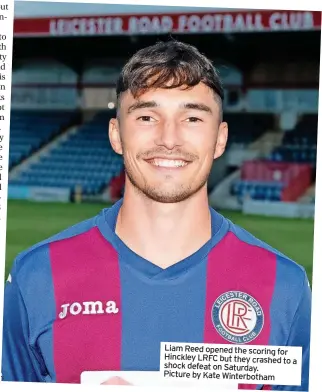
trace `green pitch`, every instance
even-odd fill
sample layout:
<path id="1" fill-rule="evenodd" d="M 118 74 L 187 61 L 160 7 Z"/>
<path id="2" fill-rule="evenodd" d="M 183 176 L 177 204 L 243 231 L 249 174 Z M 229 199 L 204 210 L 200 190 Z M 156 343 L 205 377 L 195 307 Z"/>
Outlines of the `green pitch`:
<path id="1" fill-rule="evenodd" d="M 9 201 L 8 205 L 7 228 L 6 265 L 5 277 L 9 272 L 13 261 L 17 254 L 34 244 L 55 234 L 72 225 L 95 215 L 106 206 L 99 204 L 58 204 L 38 203 L 15 201 Z M 225 216 L 244 228 L 260 239 L 277 249 L 298 263 L 304 266 L 311 282 L 312 274 L 313 246 L 313 232 L 314 224 L 313 220 L 294 220 L 274 218 L 247 216 L 234 212 L 220 212 Z"/>

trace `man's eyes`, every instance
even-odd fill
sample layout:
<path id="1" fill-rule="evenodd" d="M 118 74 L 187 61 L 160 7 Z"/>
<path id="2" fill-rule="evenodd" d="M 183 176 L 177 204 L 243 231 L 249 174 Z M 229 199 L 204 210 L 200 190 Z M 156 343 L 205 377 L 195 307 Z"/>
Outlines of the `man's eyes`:
<path id="1" fill-rule="evenodd" d="M 137 120 L 144 122 L 153 122 L 157 121 L 151 116 L 145 115 L 137 118 Z M 202 122 L 202 119 L 199 118 L 194 116 L 192 116 L 187 118 L 183 121 L 193 123 Z"/>
<path id="2" fill-rule="evenodd" d="M 188 122 L 200 122 L 203 121 L 199 118 L 195 117 L 190 117 L 186 120 L 188 120 Z"/>
<path id="3" fill-rule="evenodd" d="M 141 116 L 136 119 L 144 122 L 147 122 L 156 121 L 150 116 Z"/>

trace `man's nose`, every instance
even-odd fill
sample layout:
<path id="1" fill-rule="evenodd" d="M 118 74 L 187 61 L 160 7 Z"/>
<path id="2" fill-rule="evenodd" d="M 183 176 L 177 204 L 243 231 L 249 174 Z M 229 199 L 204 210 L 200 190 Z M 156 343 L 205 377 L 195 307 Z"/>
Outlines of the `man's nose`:
<path id="1" fill-rule="evenodd" d="M 182 145 L 183 144 L 182 137 L 180 130 L 180 128 L 176 122 L 172 120 L 170 122 L 170 120 L 166 122 L 160 125 L 160 126 L 157 138 L 156 143 L 159 146 L 163 146 L 170 150 L 174 149 L 174 148 Z"/>

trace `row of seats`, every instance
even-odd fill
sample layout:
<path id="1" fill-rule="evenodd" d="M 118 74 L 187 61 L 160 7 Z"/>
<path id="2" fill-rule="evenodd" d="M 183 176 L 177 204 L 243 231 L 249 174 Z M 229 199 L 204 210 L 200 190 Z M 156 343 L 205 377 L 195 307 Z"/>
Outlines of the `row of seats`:
<path id="1" fill-rule="evenodd" d="M 314 166 L 316 165 L 317 143 L 317 125 L 318 117 L 314 114 L 307 114 L 302 116 L 302 117 L 296 125 L 294 130 L 287 132 L 283 135 L 282 144 L 273 150 L 269 158 L 273 161 L 284 162 L 305 163 L 309 163 Z"/>
<path id="2" fill-rule="evenodd" d="M 270 160 L 278 162 L 284 162 L 305 163 L 309 163 L 315 166 L 316 164 L 316 159 L 317 149 L 290 148 L 283 146 L 277 148 L 272 152 L 270 156 Z"/>
<path id="3" fill-rule="evenodd" d="M 317 144 L 317 115 L 312 114 L 302 115 L 302 117 L 293 130 L 284 133 L 281 145 L 274 149 L 270 154 L 268 158 L 269 161 L 279 162 L 310 163 L 314 168 L 316 164 Z M 265 182 L 238 180 L 232 183 L 230 191 L 232 195 L 236 197 L 241 203 L 247 197 L 256 200 L 280 201 L 282 196 L 284 186 L 282 183 L 265 181 Z"/>
<path id="4" fill-rule="evenodd" d="M 68 112 L 42 111 L 12 111 L 11 114 L 9 156 L 9 169 L 18 164 L 29 156 L 43 145 L 49 142 L 50 139 L 61 130 L 61 128 L 68 125 L 72 117 L 72 113 Z"/>
<path id="5" fill-rule="evenodd" d="M 302 147 L 304 148 L 308 146 L 315 147 L 316 149 L 317 139 L 318 116 L 313 114 L 307 114 L 302 117 L 293 130 L 285 133 L 282 141 L 282 145 L 290 148 L 293 146 L 298 147 Z"/>
<path id="6" fill-rule="evenodd" d="M 231 186 L 231 194 L 236 197 L 241 202 L 248 197 L 254 200 L 281 201 L 284 184 L 277 182 L 266 182 L 250 181 L 236 180 Z"/>
<path id="7" fill-rule="evenodd" d="M 81 185 L 83 194 L 95 194 L 102 191 L 107 184 L 116 176 L 120 173 L 123 168 L 123 162 L 122 157 L 114 153 L 109 142 L 106 130 L 109 119 L 115 114 L 112 110 L 99 113 L 90 121 L 79 127 L 76 132 L 70 134 L 68 138 L 58 144 L 44 156 L 30 166 L 20 174 L 16 181 L 30 186 L 44 186 L 67 187 L 74 190 Z"/>
<path id="8" fill-rule="evenodd" d="M 224 116 L 224 121 L 228 122 L 229 131 L 228 144 L 228 148 L 237 144 L 240 147 L 244 147 L 253 142 L 266 132 L 268 130 L 272 129 L 274 124 L 274 116 L 270 114 L 260 114 L 238 113 L 229 113 Z"/>

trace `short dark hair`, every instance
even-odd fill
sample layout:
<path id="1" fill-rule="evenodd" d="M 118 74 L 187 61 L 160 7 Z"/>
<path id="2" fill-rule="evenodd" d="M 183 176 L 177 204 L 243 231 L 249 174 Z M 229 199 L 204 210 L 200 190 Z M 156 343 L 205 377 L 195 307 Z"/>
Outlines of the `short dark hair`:
<path id="1" fill-rule="evenodd" d="M 197 48 L 191 45 L 174 40 L 166 42 L 158 42 L 151 46 L 142 49 L 135 53 L 125 65 L 122 70 L 116 85 L 116 91 L 118 106 L 120 97 L 123 92 L 129 90 L 134 97 L 138 97 L 150 88 L 176 88 L 184 86 L 188 88 L 195 86 L 201 82 L 208 86 L 213 91 L 221 106 L 224 96 L 223 86 L 217 71 L 211 61 L 205 56 L 199 52 Z"/>

